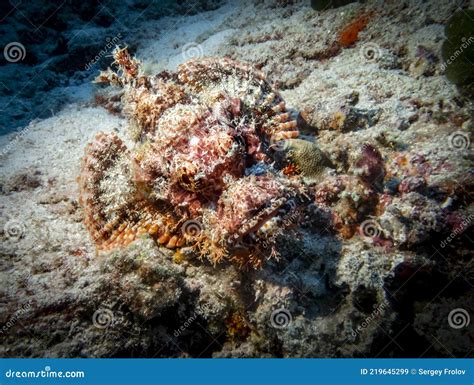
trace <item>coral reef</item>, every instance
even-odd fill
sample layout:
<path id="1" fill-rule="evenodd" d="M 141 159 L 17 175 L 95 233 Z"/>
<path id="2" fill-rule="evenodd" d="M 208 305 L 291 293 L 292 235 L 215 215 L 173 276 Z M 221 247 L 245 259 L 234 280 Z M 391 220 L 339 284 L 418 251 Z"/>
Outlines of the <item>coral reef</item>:
<path id="1" fill-rule="evenodd" d="M 162 3 L 151 5 L 134 26 L 131 22 L 142 10 L 142 1 L 101 3 L 98 25 L 94 18 L 91 39 L 81 34 L 70 43 L 72 65 L 100 48 L 99 37 L 121 31 L 142 63 L 121 54 L 123 69 L 105 72 L 104 80 L 116 81 L 117 87 L 104 87 L 87 106 L 74 103 L 48 119 L 31 122 L 19 135 L 0 136 L 3 152 L 0 168 L 0 311 L 1 357 L 467 357 L 472 355 L 474 265 L 472 261 L 473 188 L 472 157 L 472 105 L 444 75 L 442 55 L 446 21 L 463 5 L 449 0 L 393 2 L 379 0 L 316 12 L 306 0 L 226 1 L 218 10 L 184 17 L 155 18 Z M 153 172 L 162 172 L 163 160 L 175 167 L 168 148 L 154 139 L 158 135 L 175 149 L 175 127 L 211 144 L 216 137 L 195 131 L 206 122 L 224 138 L 235 135 L 236 118 L 248 118 L 253 95 L 235 95 L 236 90 L 262 82 L 268 90 L 279 90 L 272 107 L 284 100 L 289 122 L 296 118 L 301 135 L 282 143 L 265 131 L 255 141 L 236 139 L 235 150 L 245 147 L 246 161 L 241 165 L 239 155 L 219 152 L 202 155 L 209 164 L 196 160 L 197 168 L 165 174 L 162 185 Z M 195 256 L 209 253 L 198 238 L 216 230 L 219 235 L 238 234 L 228 251 L 236 263 L 213 265 Z M 353 45 L 343 49 L 336 42 L 339 31 L 360 11 L 374 11 L 374 15 Z M 333 166 L 312 177 L 304 175 L 299 156 L 299 140 L 315 154 L 326 154 Z M 22 119 L 21 102 L 29 109 L 37 100 L 56 100 L 40 80 L 32 86 L 41 90 L 31 100 L 20 97 L 18 107 L 4 112 Z M 31 66 L 6 64 L 0 80 L 11 89 L 12 68 L 29 82 Z M 217 60 L 232 73 L 209 72 L 216 79 L 207 84 L 205 69 L 213 61 L 202 56 L 231 57 Z M 255 237 L 237 238 L 252 224 L 251 217 L 263 221 Z M 25 42 L 28 53 L 49 55 L 49 48 Z M 191 58 L 184 46 L 193 40 L 202 50 Z M 270 202 L 277 204 L 283 203 L 277 214 L 263 218 Z M 103 26 L 108 11 L 119 19 L 109 27 Z M 204 183 L 198 169 L 217 186 L 218 192 Z M 82 157 L 81 206 L 77 180 Z M 82 21 L 66 31 L 68 37 L 83 27 Z M 233 173 L 224 176 L 216 165 L 217 160 Z M 39 10 L 21 3 L 26 16 Z M 197 142 L 188 136 L 176 149 Z M 48 63 L 65 62 L 67 56 L 60 54 Z M 88 2 L 61 8 L 81 7 L 86 14 Z M 273 245 L 280 259 L 268 258 Z M 171 152 L 185 163 L 188 154 Z M 281 225 L 282 233 L 274 238 L 272 232 Z M 265 257 L 255 262 L 249 252 Z M 216 222 L 201 220 L 212 213 Z M 261 269 L 240 269 L 242 263 Z M 47 68 L 39 77 L 50 79 Z M 83 220 L 97 241 L 89 236 Z M 188 61 L 189 68 L 176 66 Z M 257 216 L 244 214 L 255 209 Z"/>
<path id="2" fill-rule="evenodd" d="M 99 134 L 86 148 L 79 180 L 81 195 L 80 201 L 85 210 L 85 223 L 100 250 L 108 250 L 128 244 L 146 233 L 168 248 L 189 247 L 214 263 L 234 259 L 241 265 L 260 266 L 265 256 L 251 244 L 262 242 L 268 242 L 268 256 L 275 254 L 273 243 L 284 227 L 279 225 L 304 187 L 295 180 L 291 180 L 273 166 L 272 159 L 280 144 L 299 135 L 295 123 L 285 111 L 285 103 L 265 80 L 264 75 L 247 64 L 225 59 L 212 59 L 192 60 L 180 66 L 176 74 L 164 72 L 152 77 L 143 74 L 138 61 L 130 56 L 126 49 L 117 48 L 113 54 L 119 72 L 109 70 L 100 74 L 97 81 L 123 87 L 124 112 L 131 118 L 135 145 L 130 151 L 115 134 Z M 303 140 L 289 143 L 298 155 L 299 163 L 305 172 L 316 174 L 323 155 Z M 303 163 L 303 158 L 308 159 L 310 163 Z"/>

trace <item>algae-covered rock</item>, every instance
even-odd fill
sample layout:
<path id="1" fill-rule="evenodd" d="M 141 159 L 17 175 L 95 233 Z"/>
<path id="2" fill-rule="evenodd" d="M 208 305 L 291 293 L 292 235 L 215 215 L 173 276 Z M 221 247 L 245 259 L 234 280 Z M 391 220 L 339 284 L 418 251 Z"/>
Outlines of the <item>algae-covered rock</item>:
<path id="1" fill-rule="evenodd" d="M 466 86 L 472 83 L 474 79 L 474 73 L 473 69 L 474 61 L 474 10 L 463 10 L 455 13 L 448 22 L 445 29 L 446 39 L 442 46 L 443 66 L 445 70 L 446 77 L 453 83 L 460 86 Z"/>
<path id="2" fill-rule="evenodd" d="M 445 33 L 448 39 L 451 40 L 458 39 L 459 41 L 463 37 L 467 37 L 471 36 L 474 32 L 474 10 L 459 10 L 449 19 L 447 24 L 445 28 Z"/>

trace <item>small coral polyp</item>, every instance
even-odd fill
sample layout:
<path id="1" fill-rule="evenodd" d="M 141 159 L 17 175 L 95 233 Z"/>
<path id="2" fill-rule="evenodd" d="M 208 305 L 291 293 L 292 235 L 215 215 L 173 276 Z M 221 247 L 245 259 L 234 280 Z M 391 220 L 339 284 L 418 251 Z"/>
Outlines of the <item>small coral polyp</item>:
<path id="1" fill-rule="evenodd" d="M 123 111 L 130 118 L 131 135 L 135 142 L 130 150 L 115 133 L 101 133 L 86 147 L 79 179 L 81 204 L 85 212 L 85 223 L 100 251 L 126 246 L 144 234 L 149 234 L 160 244 L 173 249 L 187 248 L 215 264 L 225 260 L 235 261 L 242 266 L 259 267 L 266 258 L 275 254 L 275 239 L 284 229 L 282 218 L 295 208 L 294 201 L 304 189 L 297 178 L 290 178 L 274 166 L 274 143 L 299 136 L 296 124 L 285 110 L 284 101 L 270 86 L 262 73 L 249 65 L 224 58 L 208 58 L 192 60 L 180 66 L 176 73 L 162 72 L 153 76 L 146 76 L 141 69 L 140 62 L 130 56 L 126 49 L 116 49 L 114 55 L 117 72 L 110 69 L 101 73 L 96 81 L 123 88 Z M 263 241 L 266 247 L 260 247 Z"/>

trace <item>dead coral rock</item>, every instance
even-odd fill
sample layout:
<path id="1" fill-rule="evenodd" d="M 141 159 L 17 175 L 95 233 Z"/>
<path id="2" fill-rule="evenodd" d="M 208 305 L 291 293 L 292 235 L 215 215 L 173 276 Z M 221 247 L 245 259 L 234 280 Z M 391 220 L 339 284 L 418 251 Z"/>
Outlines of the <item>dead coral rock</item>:
<path id="1" fill-rule="evenodd" d="M 385 176 L 385 167 L 383 158 L 377 148 L 369 144 L 364 144 L 356 160 L 353 165 L 352 170 L 354 174 L 359 176 L 362 180 L 374 188 L 380 189 Z"/>
<path id="2" fill-rule="evenodd" d="M 299 127 L 301 132 L 307 134 L 313 134 L 317 131 L 317 127 L 314 126 L 310 123 L 311 119 L 311 114 L 312 110 L 308 108 L 305 108 L 298 113 L 297 120 L 298 127 Z"/>
<path id="3" fill-rule="evenodd" d="M 377 124 L 381 115 L 380 109 L 363 109 L 355 107 L 358 101 L 358 94 L 354 92 L 346 96 L 343 102 L 333 100 L 316 104 L 316 106 L 304 106 L 301 111 L 299 119 L 303 124 L 302 126 L 307 133 L 314 133 L 315 129 L 336 131 L 341 133 L 345 133 L 353 131 L 357 131 L 369 128 Z"/>
<path id="4" fill-rule="evenodd" d="M 326 44 L 320 47 L 316 43 L 316 45 L 299 50 L 299 55 L 306 60 L 324 60 L 338 55 L 341 50 L 340 46 L 336 44 L 332 44 L 328 45 Z"/>
<path id="5" fill-rule="evenodd" d="M 433 76 L 436 70 L 436 66 L 439 60 L 435 53 L 430 49 L 422 45 L 418 45 L 416 52 L 416 55 L 414 61 L 410 63 L 408 70 L 412 76 L 416 77 L 425 76 Z"/>
<path id="6" fill-rule="evenodd" d="M 331 118 L 325 121 L 320 127 L 322 129 L 328 129 L 346 132 L 364 129 L 372 126 L 376 124 L 379 118 L 380 112 L 379 110 L 364 110 L 351 107 L 350 108 L 337 111 L 333 114 Z"/>
<path id="7" fill-rule="evenodd" d="M 445 229 L 444 214 L 438 203 L 427 198 L 415 192 L 410 192 L 400 197 L 396 197 L 386 206 L 384 211 L 378 220 L 385 237 L 393 240 L 397 246 L 411 248 L 429 239 L 432 232 L 440 232 Z"/>
<path id="8" fill-rule="evenodd" d="M 113 251 L 102 264 L 103 271 L 108 274 L 109 284 L 118 294 L 120 300 L 129 306 L 132 311 L 145 319 L 149 319 L 160 315 L 162 311 L 176 304 L 182 293 L 183 282 L 182 277 L 183 269 L 171 261 L 170 256 L 163 253 L 157 249 L 152 241 L 148 239 L 140 242 L 126 249 Z"/>
<path id="9" fill-rule="evenodd" d="M 423 177 L 412 176 L 406 178 L 401 181 L 398 187 L 399 192 L 403 193 L 414 192 L 418 192 L 422 193 L 426 187 L 426 182 Z"/>
<path id="10" fill-rule="evenodd" d="M 357 176 L 341 175 L 327 178 L 316 187 L 315 198 L 316 196 L 316 203 L 329 208 L 332 216 L 332 227 L 345 238 L 351 238 L 354 234 L 356 230 L 356 226 L 367 216 L 374 211 L 377 204 L 377 196 L 371 188 L 365 184 L 361 183 Z"/>

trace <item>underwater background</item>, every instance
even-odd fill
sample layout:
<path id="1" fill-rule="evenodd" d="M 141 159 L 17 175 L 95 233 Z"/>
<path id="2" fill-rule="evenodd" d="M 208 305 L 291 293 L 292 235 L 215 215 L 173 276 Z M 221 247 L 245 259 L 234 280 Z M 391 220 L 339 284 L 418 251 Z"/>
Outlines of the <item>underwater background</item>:
<path id="1" fill-rule="evenodd" d="M 37 1 L 11 0 L 1 3 L 0 44 L 0 319 L 1 357 L 473 357 L 474 340 L 473 190 L 472 135 L 473 126 L 474 2 L 461 0 L 409 1 L 212 0 L 152 1 Z"/>

